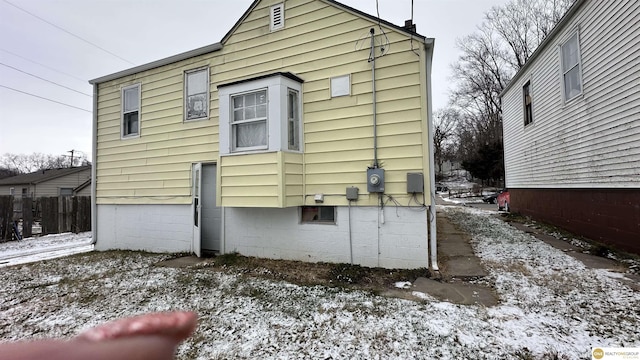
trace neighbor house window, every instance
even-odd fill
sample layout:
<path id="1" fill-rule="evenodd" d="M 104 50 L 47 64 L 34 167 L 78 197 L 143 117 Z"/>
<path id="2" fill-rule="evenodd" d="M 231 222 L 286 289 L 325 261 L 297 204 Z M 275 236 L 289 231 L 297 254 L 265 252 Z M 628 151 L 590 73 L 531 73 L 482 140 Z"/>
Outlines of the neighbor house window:
<path id="1" fill-rule="evenodd" d="M 301 209 L 301 222 L 306 223 L 328 223 L 335 224 L 335 212 L 336 208 L 333 206 L 302 206 Z"/>
<path id="2" fill-rule="evenodd" d="M 525 126 L 533 122 L 532 102 L 531 91 L 531 86 L 530 81 L 527 81 L 523 87 L 523 94 L 524 116 L 524 124 Z"/>
<path id="3" fill-rule="evenodd" d="M 28 189 L 26 188 L 22 188 L 22 194 L 21 192 L 22 197 L 28 197 Z"/>
<path id="4" fill-rule="evenodd" d="M 209 73 L 208 68 L 204 69 L 199 69 L 185 72 L 185 90 L 184 88 L 185 96 L 185 105 L 184 103 L 185 120 L 205 119 L 208 118 L 209 102 Z"/>
<path id="5" fill-rule="evenodd" d="M 300 150 L 300 124 L 299 101 L 299 95 L 298 91 L 292 89 L 288 89 L 287 107 L 288 129 L 288 150 Z"/>
<path id="6" fill-rule="evenodd" d="M 139 135 L 139 126 L 140 118 L 139 114 L 140 104 L 140 84 L 136 84 L 122 88 L 122 137 L 130 137 Z"/>
<path id="7" fill-rule="evenodd" d="M 232 135 L 233 149 L 238 150 L 247 150 L 267 148 L 267 89 L 258 91 L 232 96 L 232 103 L 233 109 L 231 127 L 232 125 Z"/>
<path id="8" fill-rule="evenodd" d="M 73 188 L 60 188 L 60 191 L 59 195 L 62 196 L 72 196 L 73 194 Z"/>
<path id="9" fill-rule="evenodd" d="M 270 30 L 273 31 L 278 30 L 284 28 L 284 2 L 279 4 L 275 5 L 270 8 Z"/>
<path id="10" fill-rule="evenodd" d="M 565 101 L 569 101 L 582 93 L 581 64 L 579 48 L 578 33 L 576 32 L 563 44 L 561 46 L 561 56 L 563 83 L 563 92 Z"/>
<path id="11" fill-rule="evenodd" d="M 9 195 L 13 196 L 15 193 L 15 188 L 11 187 L 9 190 Z"/>

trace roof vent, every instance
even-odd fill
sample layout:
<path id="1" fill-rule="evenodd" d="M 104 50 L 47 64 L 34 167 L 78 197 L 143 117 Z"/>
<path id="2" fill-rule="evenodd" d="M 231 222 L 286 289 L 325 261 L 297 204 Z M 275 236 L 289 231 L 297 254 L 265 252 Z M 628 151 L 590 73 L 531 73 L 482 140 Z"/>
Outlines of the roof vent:
<path id="1" fill-rule="evenodd" d="M 270 8 L 270 30 L 273 31 L 278 30 L 284 28 L 284 2 L 279 4 L 275 5 Z"/>

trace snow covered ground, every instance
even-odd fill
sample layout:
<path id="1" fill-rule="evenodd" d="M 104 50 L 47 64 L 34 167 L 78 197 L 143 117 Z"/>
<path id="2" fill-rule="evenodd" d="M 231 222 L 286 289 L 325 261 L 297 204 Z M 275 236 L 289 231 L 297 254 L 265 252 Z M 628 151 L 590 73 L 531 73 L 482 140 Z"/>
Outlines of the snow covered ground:
<path id="1" fill-rule="evenodd" d="M 71 233 L 53 234 L 40 237 L 34 237 L 16 241 L 12 241 L 0 243 L 0 267 L 4 267 L 56 258 L 84 252 L 93 251 L 91 231 L 77 234 Z"/>
<path id="2" fill-rule="evenodd" d="M 474 248 L 491 274 L 483 281 L 494 285 L 501 304 L 493 307 L 458 305 L 439 301 L 424 293 L 422 302 L 383 297 L 371 293 L 318 286 L 304 286 L 250 277 L 237 273 L 221 273 L 203 265 L 178 269 L 152 266 L 169 256 L 130 252 L 95 252 L 6 268 L 2 270 L 0 300 L 0 338 L 7 341 L 45 337 L 71 337 L 84 329 L 118 317 L 153 311 L 184 309 L 196 311 L 200 317 L 199 329 L 178 350 L 178 359 L 298 359 L 519 359 L 554 358 L 589 359 L 591 347 L 640 347 L 640 295 L 619 281 L 624 274 L 590 269 L 571 257 L 491 216 L 491 212 L 471 208 L 441 207 L 457 225 L 472 235 Z M 407 283 L 397 283 L 398 287 L 413 291 Z"/>

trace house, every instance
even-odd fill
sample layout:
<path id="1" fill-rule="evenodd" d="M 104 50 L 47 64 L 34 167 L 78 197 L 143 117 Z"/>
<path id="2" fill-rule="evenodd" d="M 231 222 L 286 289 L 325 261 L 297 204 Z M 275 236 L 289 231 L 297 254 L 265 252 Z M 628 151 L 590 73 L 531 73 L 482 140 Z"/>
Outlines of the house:
<path id="1" fill-rule="evenodd" d="M 75 188 L 86 182 L 91 182 L 91 165 L 78 167 L 41 170 L 32 173 L 13 176 L 8 178 L 0 179 L 0 195 L 11 195 L 17 197 L 29 197 L 33 198 L 44 197 L 73 196 Z M 85 195 L 90 196 L 90 194 Z"/>
<path id="2" fill-rule="evenodd" d="M 97 249 L 132 249 L 159 252 L 232 253 L 269 258 L 350 263 L 391 268 L 411 268 L 437 266 L 435 259 L 435 210 L 433 199 L 430 74 L 434 40 L 417 34 L 411 21 L 400 27 L 331 0 L 256 0 L 220 42 L 89 81 L 94 87 L 94 222 L 92 226 Z"/>
<path id="3" fill-rule="evenodd" d="M 506 184 L 510 192 L 512 210 L 559 226 L 586 237 L 630 251 L 640 253 L 640 36 L 640 2 L 633 0 L 607 1 L 577 0 L 568 12 L 502 92 Z"/>

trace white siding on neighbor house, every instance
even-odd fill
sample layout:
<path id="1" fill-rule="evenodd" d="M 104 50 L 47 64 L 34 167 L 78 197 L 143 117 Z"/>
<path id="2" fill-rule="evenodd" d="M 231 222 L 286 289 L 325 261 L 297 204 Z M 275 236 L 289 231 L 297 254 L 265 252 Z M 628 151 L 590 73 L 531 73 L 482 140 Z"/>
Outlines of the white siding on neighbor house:
<path id="1" fill-rule="evenodd" d="M 597 187 L 604 188 L 640 188 L 640 0 L 602 1 L 588 0 L 532 63 L 503 96 L 504 139 L 506 186 L 513 188 Z M 582 72 L 583 94 L 565 104 L 563 100 L 559 45 L 578 30 Z M 530 79 L 533 102 L 533 123 L 524 127 L 522 86 Z"/>

